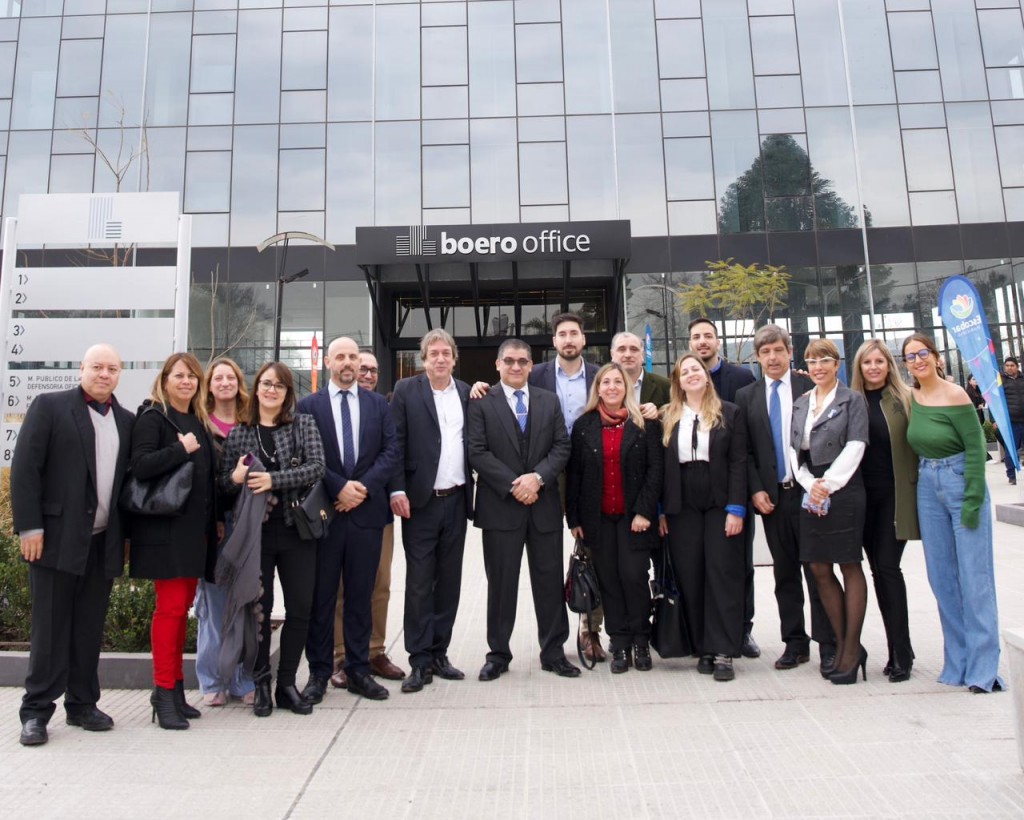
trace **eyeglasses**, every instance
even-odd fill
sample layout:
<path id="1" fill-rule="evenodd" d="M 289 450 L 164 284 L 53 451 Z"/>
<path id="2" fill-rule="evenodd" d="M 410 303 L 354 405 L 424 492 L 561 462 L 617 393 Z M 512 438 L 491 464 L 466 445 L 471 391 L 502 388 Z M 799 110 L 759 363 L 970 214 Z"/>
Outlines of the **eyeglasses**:
<path id="1" fill-rule="evenodd" d="M 376 367 L 360 366 L 358 371 L 360 375 L 369 375 L 367 374 L 377 375 L 380 370 Z"/>
<path id="2" fill-rule="evenodd" d="M 908 353 L 903 356 L 903 359 L 906 363 L 911 364 L 918 360 L 925 361 L 931 356 L 931 351 L 928 349 L 923 349 L 919 351 Z"/>
<path id="3" fill-rule="evenodd" d="M 827 356 L 815 359 L 806 359 L 805 362 L 808 368 L 818 367 L 819 365 L 826 366 L 838 362 L 835 358 Z"/>
<path id="4" fill-rule="evenodd" d="M 286 385 L 280 382 L 275 382 L 267 380 L 261 380 L 257 383 L 259 388 L 266 392 L 270 392 L 272 391 L 277 392 L 286 390 Z"/>
<path id="5" fill-rule="evenodd" d="M 531 364 L 531 360 L 526 358 L 518 358 L 506 357 L 501 360 L 504 365 L 509 368 L 516 366 L 520 368 L 525 368 Z"/>

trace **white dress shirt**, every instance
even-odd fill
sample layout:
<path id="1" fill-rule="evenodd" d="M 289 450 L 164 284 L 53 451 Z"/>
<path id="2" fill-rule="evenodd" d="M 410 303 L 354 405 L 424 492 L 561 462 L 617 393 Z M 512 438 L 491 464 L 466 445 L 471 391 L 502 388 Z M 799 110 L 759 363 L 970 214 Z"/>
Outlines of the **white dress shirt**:
<path id="1" fill-rule="evenodd" d="M 450 379 L 449 385 L 441 391 L 431 388 L 441 436 L 441 448 L 437 472 L 433 486 L 434 490 L 446 490 L 466 483 L 465 455 L 463 442 L 464 428 L 464 414 L 461 400 L 454 379 Z"/>
<path id="2" fill-rule="evenodd" d="M 821 477 L 832 494 L 846 486 L 860 465 L 866 448 L 866 442 L 848 440 L 843 449 Z M 810 435 L 815 422 L 820 420 L 834 400 L 838 389 L 838 381 L 818 407 L 816 389 L 809 392 L 809 407 L 801 444 L 802 449 L 810 449 Z M 799 454 L 790 446 L 790 463 L 797 481 L 806 491 L 810 492 L 817 478 L 813 475 L 807 465 L 799 463 Z"/>
<path id="3" fill-rule="evenodd" d="M 358 386 L 354 383 L 347 391 L 350 395 L 348 402 L 352 425 L 353 447 L 353 460 L 358 462 L 359 448 L 360 418 L 358 391 Z M 341 457 L 344 463 L 344 442 L 342 426 L 341 405 L 341 393 L 346 392 L 332 380 L 329 384 L 329 394 L 331 398 L 332 411 L 335 421 L 338 446 Z"/>
<path id="4" fill-rule="evenodd" d="M 766 392 L 766 408 L 770 419 L 772 390 L 777 389 L 780 399 L 782 414 L 782 424 L 781 429 L 784 446 L 788 449 L 789 433 L 791 428 L 793 400 L 792 382 L 791 377 L 792 371 L 787 369 L 782 378 L 778 380 L 783 383 L 777 388 L 772 387 L 776 380 L 765 377 Z M 794 476 L 788 455 L 788 453 L 782 453 L 786 466 L 786 474 L 784 481 L 792 480 Z"/>
<path id="5" fill-rule="evenodd" d="M 515 416 L 518 398 L 514 394 L 517 388 L 512 387 L 501 381 L 501 386 L 509 406 Z M 521 388 L 523 395 L 523 400 L 528 412 L 529 408 L 529 387 L 527 383 Z"/>
<path id="6" fill-rule="evenodd" d="M 710 431 L 705 429 L 703 423 L 698 428 L 696 453 L 694 453 L 692 444 L 693 438 L 693 424 L 700 416 L 686 404 L 678 427 L 678 459 L 680 463 L 695 461 L 710 462 L 709 451 Z"/>

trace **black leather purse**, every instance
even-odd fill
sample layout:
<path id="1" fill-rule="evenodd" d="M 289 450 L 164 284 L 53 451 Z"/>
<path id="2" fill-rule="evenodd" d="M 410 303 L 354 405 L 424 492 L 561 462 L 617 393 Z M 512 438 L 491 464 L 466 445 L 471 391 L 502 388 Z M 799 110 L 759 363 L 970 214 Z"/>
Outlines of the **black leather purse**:
<path id="1" fill-rule="evenodd" d="M 570 558 L 565 584 L 565 600 L 570 610 L 580 615 L 587 614 L 589 621 L 593 612 L 601 606 L 599 586 L 596 570 L 584 550 L 582 541 L 577 538 L 574 550 Z M 586 659 L 578 628 L 577 631 L 577 651 L 581 664 L 591 671 L 596 665 L 596 659 L 590 663 Z"/>
<path id="2" fill-rule="evenodd" d="M 182 513 L 192 489 L 194 466 L 191 459 L 173 470 L 149 480 L 141 480 L 130 472 L 125 479 L 119 501 L 120 508 L 132 514 L 143 516 L 174 516 Z M 151 406 L 142 413 L 156 412 L 181 434 L 180 428 L 164 413 Z"/>
<path id="3" fill-rule="evenodd" d="M 322 480 L 318 480 L 296 499 L 291 504 L 292 517 L 298 534 L 301 540 L 319 540 L 326 536 L 329 526 L 337 512 Z M 304 454 L 298 432 L 298 419 L 292 421 L 293 455 L 290 466 L 295 467 L 302 464 Z"/>

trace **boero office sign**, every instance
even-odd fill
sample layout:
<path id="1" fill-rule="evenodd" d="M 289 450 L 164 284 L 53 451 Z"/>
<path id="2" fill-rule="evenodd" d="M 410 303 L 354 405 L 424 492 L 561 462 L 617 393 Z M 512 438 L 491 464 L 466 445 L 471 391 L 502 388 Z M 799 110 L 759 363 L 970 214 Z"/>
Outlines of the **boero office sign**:
<path id="1" fill-rule="evenodd" d="M 454 262 L 489 262 L 517 260 L 629 259 L 631 241 L 630 222 L 626 220 L 608 221 L 482 225 L 378 227 L 356 227 L 356 262 L 360 265 Z"/>

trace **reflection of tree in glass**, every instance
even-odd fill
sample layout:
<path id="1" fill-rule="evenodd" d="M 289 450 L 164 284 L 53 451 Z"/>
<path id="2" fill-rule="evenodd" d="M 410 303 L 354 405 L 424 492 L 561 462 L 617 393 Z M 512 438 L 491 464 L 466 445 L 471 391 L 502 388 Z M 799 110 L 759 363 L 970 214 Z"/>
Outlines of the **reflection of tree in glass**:
<path id="1" fill-rule="evenodd" d="M 209 283 L 193 282 L 190 297 L 189 348 L 196 352 L 208 350 L 208 363 L 218 356 L 238 355 L 240 349 L 265 347 L 270 344 L 269 335 L 273 318 L 273 308 L 259 299 L 255 285 L 224 286 L 219 281 L 219 264 L 211 274 Z M 200 316 L 208 320 L 203 328 Z"/>
<path id="2" fill-rule="evenodd" d="M 806 149 L 789 133 L 764 136 L 759 155 L 748 170 L 727 188 L 719 204 L 719 229 L 721 233 L 738 233 L 762 231 L 808 231 L 814 229 L 858 228 L 857 208 L 847 203 L 835 192 L 833 182 L 819 174 L 812 166 Z M 870 213 L 865 209 L 866 225 L 871 226 Z"/>

